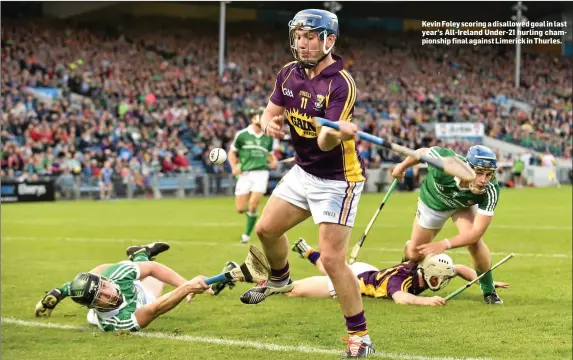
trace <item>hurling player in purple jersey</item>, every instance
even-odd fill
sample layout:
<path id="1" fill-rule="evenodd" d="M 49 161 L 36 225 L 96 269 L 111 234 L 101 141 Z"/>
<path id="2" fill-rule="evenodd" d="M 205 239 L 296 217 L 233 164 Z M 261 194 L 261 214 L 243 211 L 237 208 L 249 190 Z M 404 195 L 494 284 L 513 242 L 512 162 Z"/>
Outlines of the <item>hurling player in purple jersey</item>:
<path id="1" fill-rule="evenodd" d="M 311 217 L 318 226 L 323 265 L 336 290 L 346 322 L 349 337 L 344 357 L 365 357 L 375 352 L 368 331 L 358 282 L 345 260 L 349 240 L 362 190 L 366 179 L 364 163 L 359 156 L 354 139 L 358 129 L 357 125 L 351 122 L 357 93 L 356 85 L 351 75 L 345 70 L 342 58 L 333 54 L 335 43 L 339 36 L 338 17 L 329 11 L 309 9 L 298 12 L 289 23 L 289 32 L 291 48 L 295 61 L 287 64 L 278 72 L 274 89 L 261 119 L 261 124 L 266 134 L 274 138 L 284 138 L 283 125 L 287 123 L 296 153 L 295 165 L 280 181 L 266 205 L 255 230 L 271 266 L 271 275 L 268 282 L 264 282 L 242 294 L 241 301 L 248 304 L 257 304 L 274 294 L 290 292 L 293 288 L 288 261 L 289 243 L 285 233 L 298 224 Z M 339 123 L 340 131 L 316 126 L 314 117 L 322 117 Z"/>
<path id="2" fill-rule="evenodd" d="M 428 289 L 435 291 L 445 288 L 452 277 L 458 276 L 467 281 L 471 281 L 477 278 L 477 272 L 467 266 L 453 263 L 452 259 L 447 255 L 443 253 L 428 255 L 419 264 L 408 262 L 401 263 L 385 269 L 379 269 L 372 265 L 362 262 L 356 262 L 349 266 L 359 281 L 361 295 L 381 299 L 392 299 L 398 304 L 430 306 L 441 306 L 446 304 L 445 300 L 439 296 L 423 297 L 418 295 Z M 307 297 L 324 298 L 337 295 L 328 276 L 316 276 L 295 281 L 293 290 L 285 295 L 293 297 Z M 298 253 L 301 257 L 309 260 L 322 275 L 326 275 L 321 260 L 321 253 L 310 246 L 304 239 L 300 238 L 294 245 L 292 250 Z M 508 284 L 496 281 L 495 288 L 509 288 Z"/>

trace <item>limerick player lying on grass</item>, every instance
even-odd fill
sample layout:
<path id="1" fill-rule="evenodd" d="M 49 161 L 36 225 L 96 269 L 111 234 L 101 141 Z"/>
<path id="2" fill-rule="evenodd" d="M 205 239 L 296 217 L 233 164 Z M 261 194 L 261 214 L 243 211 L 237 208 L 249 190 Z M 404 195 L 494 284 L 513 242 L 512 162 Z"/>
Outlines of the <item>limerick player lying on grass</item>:
<path id="1" fill-rule="evenodd" d="M 71 281 L 48 292 L 37 304 L 35 310 L 35 317 L 49 317 L 57 304 L 66 297 L 70 297 L 74 302 L 89 308 L 87 318 L 89 323 L 97 326 L 103 331 L 111 331 L 120 330 L 137 331 L 146 327 L 159 316 L 173 309 L 185 298 L 190 302 L 194 295 L 207 291 L 212 293 L 211 289 L 204 283 L 204 277 L 200 276 L 188 281 L 168 267 L 150 260 L 160 253 L 169 249 L 169 244 L 158 242 L 142 246 L 130 246 L 126 252 L 131 261 L 124 261 L 114 264 L 103 264 L 86 273 L 80 273 Z M 165 283 L 177 287 L 173 291 L 161 295 Z"/>

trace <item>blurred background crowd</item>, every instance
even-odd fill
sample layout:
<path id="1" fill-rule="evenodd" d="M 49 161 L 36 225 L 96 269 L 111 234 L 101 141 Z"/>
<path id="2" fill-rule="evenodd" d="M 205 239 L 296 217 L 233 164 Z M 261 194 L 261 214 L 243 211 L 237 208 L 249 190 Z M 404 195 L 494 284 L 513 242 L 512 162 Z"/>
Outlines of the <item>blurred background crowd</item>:
<path id="1" fill-rule="evenodd" d="M 225 166 L 213 166 L 207 159 L 213 146 L 228 149 L 235 133 L 248 125 L 246 109 L 266 105 L 278 70 L 293 58 L 288 43 L 287 27 L 256 24 L 229 24 L 227 28 L 226 64 L 223 77 L 218 76 L 218 25 L 175 20 L 125 21 L 120 26 L 86 25 L 46 18 L 8 19 L 2 18 L 1 135 L 1 177 L 23 180 L 58 174 L 64 182 L 80 177 L 82 181 L 94 184 L 108 178 L 132 179 L 138 188 L 150 194 L 151 175 L 221 173 L 230 172 Z M 420 46 L 420 34 L 416 32 L 391 33 L 381 30 L 356 30 L 344 28 L 335 51 L 345 59 L 345 66 L 354 77 L 358 91 L 354 118 L 366 132 L 392 139 L 412 148 L 445 144 L 435 137 L 433 123 L 438 122 L 478 122 L 484 124 L 486 135 L 539 152 L 570 159 L 572 152 L 572 64 L 570 58 L 548 53 L 523 54 L 520 88 L 514 88 L 514 47 L 457 47 Z M 400 161 L 399 155 L 375 148 L 368 143 L 359 143 L 360 154 L 371 168 L 383 163 Z M 288 141 L 275 141 L 275 154 L 280 160 L 295 155 Z M 471 144 L 467 140 L 447 144 L 463 154 Z M 531 112 L 508 104 L 508 100 L 515 100 L 530 106 Z M 532 165 L 541 159 L 529 154 L 528 160 Z M 501 160 L 514 161 L 499 153 Z"/>

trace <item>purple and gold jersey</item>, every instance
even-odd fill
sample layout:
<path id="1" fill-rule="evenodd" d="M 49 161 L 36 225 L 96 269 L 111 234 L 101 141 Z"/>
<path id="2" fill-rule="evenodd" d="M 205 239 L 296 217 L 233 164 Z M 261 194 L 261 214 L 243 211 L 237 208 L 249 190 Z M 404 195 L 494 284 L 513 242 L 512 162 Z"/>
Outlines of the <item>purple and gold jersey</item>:
<path id="1" fill-rule="evenodd" d="M 417 264 L 409 263 L 402 263 L 395 266 L 377 271 L 367 271 L 362 273 L 357 276 L 359 281 L 360 289 L 362 295 L 378 298 L 387 298 L 391 299 L 393 294 L 399 291 L 406 292 L 415 295 L 422 293 L 426 288 L 419 286 L 419 276 L 417 270 Z"/>
<path id="2" fill-rule="evenodd" d="M 345 141 L 330 151 L 324 152 L 318 147 L 317 139 L 318 133 L 313 121 L 313 117 L 322 117 L 332 121 L 352 121 L 356 96 L 356 86 L 352 77 L 344 68 L 342 58 L 332 55 L 336 62 L 327 67 L 313 79 L 309 79 L 303 67 L 296 62 L 289 63 L 280 70 L 277 76 L 274 90 L 269 99 L 274 104 L 285 108 L 285 119 L 289 125 L 292 142 L 296 151 L 295 161 L 304 171 L 319 178 L 352 182 L 362 182 L 366 180 L 365 166 L 359 155 L 354 140 Z"/>

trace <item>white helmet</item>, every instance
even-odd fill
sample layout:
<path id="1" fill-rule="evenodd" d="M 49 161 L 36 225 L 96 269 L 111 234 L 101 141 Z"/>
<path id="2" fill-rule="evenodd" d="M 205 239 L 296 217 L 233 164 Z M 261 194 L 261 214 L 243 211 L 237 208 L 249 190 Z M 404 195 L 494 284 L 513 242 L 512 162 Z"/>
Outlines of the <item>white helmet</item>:
<path id="1" fill-rule="evenodd" d="M 451 257 L 443 253 L 439 254 L 433 254 L 426 256 L 419 266 L 423 277 L 428 287 L 433 291 L 437 291 L 445 287 L 456 274 L 455 268 Z M 433 276 L 438 280 L 433 286 L 431 279 Z"/>

